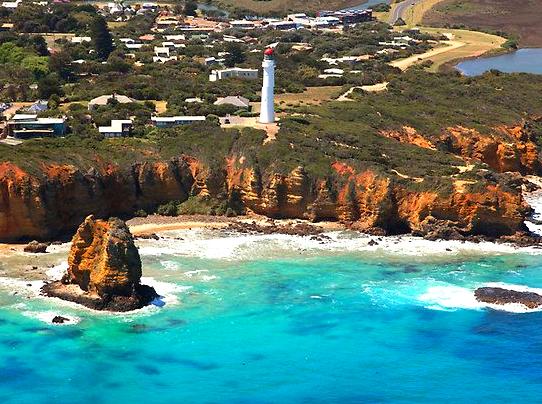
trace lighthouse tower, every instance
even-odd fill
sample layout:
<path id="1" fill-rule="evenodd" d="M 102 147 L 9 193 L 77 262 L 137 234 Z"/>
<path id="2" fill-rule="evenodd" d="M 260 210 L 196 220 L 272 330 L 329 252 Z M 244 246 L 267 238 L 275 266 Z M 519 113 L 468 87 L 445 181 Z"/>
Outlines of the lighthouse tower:
<path id="1" fill-rule="evenodd" d="M 272 48 L 269 48 L 264 51 L 264 59 L 262 63 L 263 71 L 263 83 L 261 95 L 261 102 L 260 123 L 274 123 L 275 119 L 274 106 L 274 77 L 275 67 L 274 52 Z"/>

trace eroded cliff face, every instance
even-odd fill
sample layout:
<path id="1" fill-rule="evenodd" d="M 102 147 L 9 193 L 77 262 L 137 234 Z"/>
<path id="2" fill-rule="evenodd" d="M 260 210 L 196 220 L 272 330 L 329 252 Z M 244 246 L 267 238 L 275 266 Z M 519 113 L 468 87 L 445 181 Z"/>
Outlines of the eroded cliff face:
<path id="1" fill-rule="evenodd" d="M 542 175 L 541 157 L 537 147 L 533 140 L 526 124 L 519 126 L 505 126 L 495 127 L 492 134 L 482 134 L 476 129 L 458 126 L 446 128 L 438 138 L 431 141 L 411 127 L 404 127 L 398 131 L 381 131 L 383 136 L 397 140 L 403 143 L 413 144 L 420 147 L 432 149 L 439 148 L 462 157 L 467 161 L 478 161 L 486 164 L 492 169 L 498 172 L 518 172 L 522 174 Z"/>
<path id="2" fill-rule="evenodd" d="M 481 234 L 491 236 L 511 235 L 525 229 L 523 220 L 529 208 L 523 200 L 519 189 L 506 189 L 498 184 L 489 182 L 472 190 L 469 181 L 458 181 L 452 192 L 442 195 L 435 192 L 413 190 L 396 180 L 397 176 L 377 173 L 370 170 L 357 171 L 346 163 L 336 162 L 332 164 L 333 176 L 324 178 L 312 176 L 301 166 L 284 175 L 271 171 L 262 174 L 258 168 L 248 164 L 243 156 L 230 156 L 225 159 L 222 169 L 211 169 L 194 157 L 184 156 L 166 162 L 140 163 L 124 168 L 109 164 L 103 164 L 84 172 L 73 166 L 44 166 L 41 173 L 31 175 L 11 164 L 0 165 L 0 241 L 12 241 L 26 238 L 39 239 L 50 239 L 71 233 L 88 214 L 104 217 L 133 214 L 137 209 L 148 209 L 172 200 L 183 201 L 190 196 L 209 196 L 222 200 L 233 194 L 238 195 L 247 211 L 276 218 L 301 218 L 315 221 L 336 220 L 358 229 L 391 234 L 411 232 L 427 234 L 436 223 L 445 224 L 462 235 Z"/>
<path id="3" fill-rule="evenodd" d="M 361 230 L 378 231 L 388 234 L 413 232 L 426 235 L 431 230 L 429 224 L 437 222 L 452 226 L 461 235 L 486 235 L 495 237 L 512 234 L 526 230 L 523 220 L 530 209 L 519 190 L 505 189 L 500 185 L 487 185 L 474 192 L 467 189 L 475 182 L 459 182 L 450 195 L 440 195 L 436 192 L 418 192 L 407 189 L 390 178 L 368 170 L 360 172 L 342 162 L 332 164 L 338 178 L 333 184 L 326 180 L 312 178 L 300 166 L 287 175 L 274 175 L 267 183 L 263 183 L 253 169 L 233 170 L 231 161 L 228 173 L 228 188 L 239 190 L 246 207 L 256 213 L 274 217 L 302 218 L 315 221 L 326 220 L 337 220 Z"/>
<path id="4" fill-rule="evenodd" d="M 191 191 L 194 180 L 188 168 L 187 162 L 182 159 L 173 159 L 168 162 L 144 163 L 125 168 L 110 164 L 104 165 L 99 164 L 86 171 L 71 165 L 43 165 L 41 173 L 31 174 L 10 163 L 0 164 L 0 241 L 12 241 L 25 238 L 49 239 L 70 234 L 88 214 L 94 214 L 98 217 L 107 217 L 117 215 L 130 215 L 137 209 L 149 207 L 172 200 L 185 200 Z"/>

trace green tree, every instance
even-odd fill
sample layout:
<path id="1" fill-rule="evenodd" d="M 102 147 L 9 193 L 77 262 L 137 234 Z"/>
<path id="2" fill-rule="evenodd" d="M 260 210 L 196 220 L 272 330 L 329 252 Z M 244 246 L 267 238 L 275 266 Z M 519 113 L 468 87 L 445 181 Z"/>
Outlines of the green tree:
<path id="1" fill-rule="evenodd" d="M 242 63 L 247 59 L 244 53 L 243 48 L 239 43 L 228 43 L 225 48 L 228 53 L 225 58 L 225 62 L 224 62 L 227 67 L 232 67 L 238 64 Z"/>
<path id="2" fill-rule="evenodd" d="M 55 74 L 50 74 L 38 81 L 38 92 L 39 98 L 44 99 L 49 99 L 52 95 L 57 94 L 55 95 L 61 96 L 63 93 L 58 76 Z"/>
<path id="3" fill-rule="evenodd" d="M 197 14 L 197 9 L 198 7 L 196 2 L 188 0 L 188 1 L 185 2 L 184 10 L 184 14 L 188 16 L 196 16 Z"/>
<path id="4" fill-rule="evenodd" d="M 90 27 L 91 36 L 94 47 L 97 54 L 99 58 L 103 60 L 107 59 L 110 54 L 114 49 L 112 37 L 107 27 L 107 24 L 104 18 L 98 15 L 93 21 Z"/>
<path id="5" fill-rule="evenodd" d="M 23 59 L 27 56 L 25 51 L 23 48 L 19 47 L 12 43 L 8 42 L 1 45 L 0 48 L 0 64 L 6 64 L 10 63 L 17 64 L 21 63 Z"/>
<path id="6" fill-rule="evenodd" d="M 72 58 L 68 51 L 63 50 L 53 54 L 49 58 L 49 70 L 52 72 L 57 73 L 59 77 L 65 80 L 69 80 L 72 75 Z"/>
<path id="7" fill-rule="evenodd" d="M 21 65 L 24 68 L 30 71 L 34 76 L 38 80 L 45 76 L 49 73 L 48 58 L 41 56 L 27 56 L 22 60 Z"/>

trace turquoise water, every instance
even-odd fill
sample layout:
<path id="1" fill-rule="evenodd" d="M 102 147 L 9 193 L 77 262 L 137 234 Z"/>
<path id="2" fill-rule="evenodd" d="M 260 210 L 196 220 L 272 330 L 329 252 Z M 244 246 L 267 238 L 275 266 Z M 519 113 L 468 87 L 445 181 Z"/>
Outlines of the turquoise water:
<path id="1" fill-rule="evenodd" d="M 11 294 L 5 284 L 0 290 L 0 399 L 5 402 L 30 403 L 118 403 L 123 402 L 250 403 L 463 402 L 538 402 L 542 391 L 542 313 L 510 313 L 477 307 L 468 297 L 475 286 L 494 281 L 542 288 L 542 257 L 521 252 L 514 253 L 459 251 L 458 244 L 428 246 L 423 244 L 430 256 L 417 253 L 402 241 L 371 249 L 316 248 L 316 243 L 301 243 L 263 237 L 259 240 L 237 239 L 189 240 L 158 243 L 146 242 L 142 249 L 145 274 L 162 282 L 155 286 L 179 299 L 179 303 L 133 315 L 117 316 L 96 314 L 47 299 L 27 299 L 25 293 Z M 79 324 L 56 327 L 40 320 L 37 314 L 50 312 L 80 317 Z"/>
<path id="2" fill-rule="evenodd" d="M 455 67 L 464 74 L 468 76 L 476 76 L 493 69 L 508 73 L 525 73 L 542 74 L 542 48 L 529 48 L 527 49 L 520 49 L 514 52 L 493 57 L 472 59 L 460 63 Z"/>

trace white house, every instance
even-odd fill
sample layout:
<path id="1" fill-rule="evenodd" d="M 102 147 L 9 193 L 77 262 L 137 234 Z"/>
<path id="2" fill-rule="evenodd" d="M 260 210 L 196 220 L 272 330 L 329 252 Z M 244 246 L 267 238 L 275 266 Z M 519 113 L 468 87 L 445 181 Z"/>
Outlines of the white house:
<path id="1" fill-rule="evenodd" d="M 234 28 L 242 30 L 247 30 L 254 29 L 256 26 L 255 22 L 251 21 L 243 20 L 235 20 L 229 22 L 229 23 L 233 29 Z"/>
<path id="2" fill-rule="evenodd" d="M 111 101 L 115 101 L 121 104 L 131 103 L 135 101 L 131 98 L 123 95 L 113 94 L 108 95 L 103 95 L 95 98 L 89 101 L 88 106 L 88 110 L 91 111 L 100 106 L 105 106 Z"/>
<path id="3" fill-rule="evenodd" d="M 142 43 L 125 43 L 126 48 L 132 50 L 136 50 L 140 49 L 145 45 Z"/>
<path id="4" fill-rule="evenodd" d="M 17 8 L 20 3 L 22 3 L 22 0 L 17 0 L 12 2 L 8 1 L 5 1 L 1 3 L 2 7 L 14 10 L 15 9 Z"/>
<path id="5" fill-rule="evenodd" d="M 91 42 L 91 37 L 85 36 L 75 36 L 71 38 L 71 43 L 79 44 L 87 42 Z"/>
<path id="6" fill-rule="evenodd" d="M 112 120 L 110 126 L 102 126 L 98 128 L 100 134 L 101 134 L 108 138 L 117 137 L 121 137 L 129 135 L 133 124 L 132 120 L 128 119 L 126 120 Z"/>
<path id="7" fill-rule="evenodd" d="M 163 58 L 169 58 L 170 56 L 170 49 L 169 47 L 161 46 L 162 47 L 155 46 L 154 49 L 155 56 L 157 56 Z"/>
<path id="8" fill-rule="evenodd" d="M 228 78 L 238 78 L 242 79 L 253 80 L 258 78 L 258 69 L 240 68 L 235 67 L 221 70 L 213 70 L 209 76 L 209 81 L 216 81 Z"/>
<path id="9" fill-rule="evenodd" d="M 178 34 L 174 35 L 165 35 L 164 38 L 168 41 L 184 41 L 186 40 L 186 36 L 181 34 Z"/>

